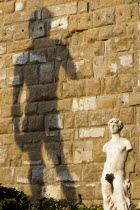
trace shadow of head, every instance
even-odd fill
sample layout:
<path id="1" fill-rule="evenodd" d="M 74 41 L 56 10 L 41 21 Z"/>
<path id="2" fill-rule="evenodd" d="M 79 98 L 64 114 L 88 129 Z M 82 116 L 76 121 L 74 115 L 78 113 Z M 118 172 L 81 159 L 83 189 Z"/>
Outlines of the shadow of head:
<path id="1" fill-rule="evenodd" d="M 41 8 L 32 12 L 29 18 L 29 26 L 30 38 L 35 39 L 40 38 L 46 36 L 44 37 L 48 37 L 50 34 L 51 29 L 52 19 L 54 16 L 53 12 L 48 9 L 44 7 Z"/>

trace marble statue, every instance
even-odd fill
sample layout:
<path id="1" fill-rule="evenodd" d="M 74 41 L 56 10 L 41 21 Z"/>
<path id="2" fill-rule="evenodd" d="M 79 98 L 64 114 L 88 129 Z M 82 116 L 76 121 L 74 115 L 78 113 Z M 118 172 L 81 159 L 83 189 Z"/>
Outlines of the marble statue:
<path id="1" fill-rule="evenodd" d="M 104 210 L 130 210 L 130 200 L 128 196 L 128 190 L 130 183 L 128 179 L 125 180 L 125 165 L 128 154 L 132 149 L 132 146 L 130 142 L 126 139 L 122 137 L 121 137 L 120 133 L 123 128 L 123 124 L 119 119 L 113 118 L 107 122 L 112 136 L 111 140 L 106 143 L 103 147 L 103 152 L 105 152 L 107 157 L 106 160 L 102 174 L 101 180 L 102 188 L 103 202 Z"/>

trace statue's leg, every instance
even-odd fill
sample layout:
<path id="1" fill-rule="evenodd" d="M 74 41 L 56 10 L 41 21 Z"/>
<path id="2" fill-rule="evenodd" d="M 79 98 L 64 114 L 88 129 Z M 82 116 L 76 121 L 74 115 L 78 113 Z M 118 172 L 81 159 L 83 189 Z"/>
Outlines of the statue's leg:
<path id="1" fill-rule="evenodd" d="M 112 192 L 112 185 L 108 182 L 106 181 L 104 175 L 101 179 L 102 189 L 103 203 L 104 210 L 112 210 L 111 205 L 112 207 L 112 198 L 111 200 Z"/>
<path id="2" fill-rule="evenodd" d="M 119 210 L 129 210 L 130 208 L 130 200 L 127 195 L 126 192 L 126 190 L 124 184 L 124 180 L 121 178 L 119 178 L 115 177 L 115 179 L 113 183 L 113 198 L 115 205 L 116 209 Z"/>

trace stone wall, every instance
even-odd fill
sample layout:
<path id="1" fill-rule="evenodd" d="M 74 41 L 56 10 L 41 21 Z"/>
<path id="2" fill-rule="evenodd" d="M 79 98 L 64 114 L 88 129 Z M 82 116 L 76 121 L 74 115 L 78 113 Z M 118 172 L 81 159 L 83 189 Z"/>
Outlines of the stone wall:
<path id="1" fill-rule="evenodd" d="M 112 117 L 116 117 L 122 120 L 125 125 L 122 134 L 132 142 L 134 149 L 129 156 L 126 168 L 127 176 L 132 181 L 132 198 L 136 204 L 140 201 L 140 147 L 139 143 L 140 125 L 140 24 L 140 0 L 89 0 L 85 1 L 65 0 L 0 0 L 0 120 L 0 183 L 6 186 L 12 186 L 24 191 L 35 199 L 42 195 L 57 197 L 68 197 L 77 198 L 78 193 L 82 194 L 83 201 L 87 204 L 91 202 L 100 203 L 102 199 L 100 185 L 100 179 L 106 155 L 102 151 L 102 146 L 110 137 L 107 122 Z"/>

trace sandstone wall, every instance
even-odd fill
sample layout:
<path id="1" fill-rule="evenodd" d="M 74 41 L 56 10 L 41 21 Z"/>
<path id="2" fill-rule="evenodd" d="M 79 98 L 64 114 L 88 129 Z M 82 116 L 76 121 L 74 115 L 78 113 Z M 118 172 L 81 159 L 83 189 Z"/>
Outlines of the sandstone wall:
<path id="1" fill-rule="evenodd" d="M 122 134 L 132 142 L 134 150 L 130 155 L 127 164 L 127 177 L 132 181 L 132 197 L 135 203 L 140 202 L 140 147 L 139 143 L 140 125 L 140 24 L 140 0 L 89 0 L 85 1 L 63 0 L 0 0 L 0 125 L 0 181 L 3 185 L 16 187 L 36 199 L 41 195 L 52 196 L 57 198 L 70 196 L 76 199 L 78 192 L 82 194 L 83 201 L 87 203 L 93 202 L 100 203 L 102 199 L 100 187 L 100 178 L 106 156 L 102 151 L 102 146 L 111 137 L 106 124 L 111 117 L 116 117 L 122 120 L 125 125 Z"/>

